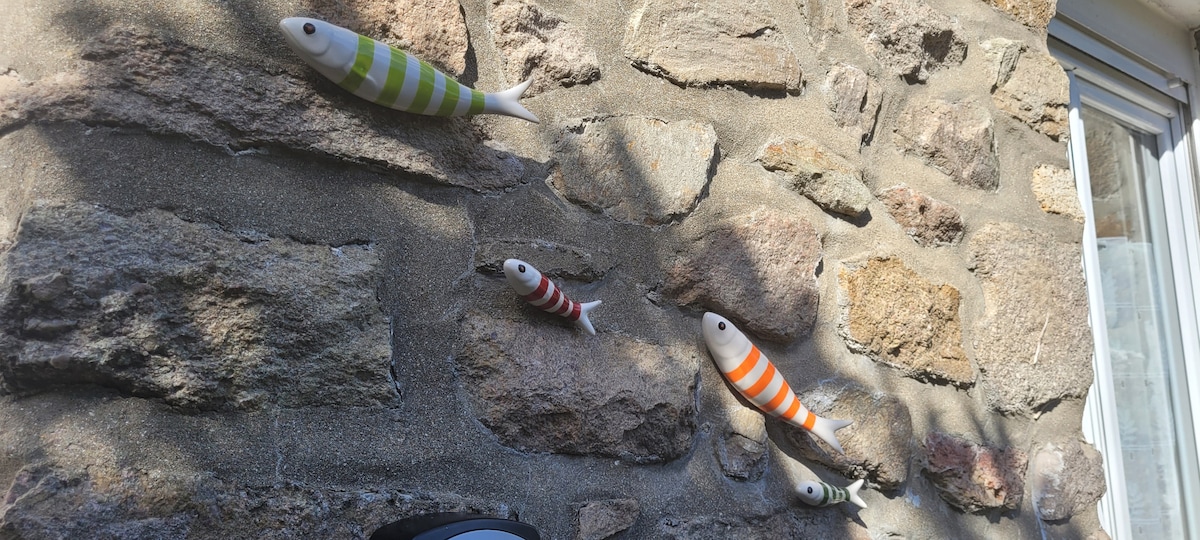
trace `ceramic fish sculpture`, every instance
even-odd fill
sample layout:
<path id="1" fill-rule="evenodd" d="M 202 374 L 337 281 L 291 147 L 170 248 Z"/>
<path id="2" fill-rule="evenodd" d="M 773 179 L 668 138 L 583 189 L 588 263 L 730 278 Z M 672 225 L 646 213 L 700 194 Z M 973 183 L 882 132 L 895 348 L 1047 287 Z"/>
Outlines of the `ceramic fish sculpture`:
<path id="1" fill-rule="evenodd" d="M 765 413 L 782 418 L 789 423 L 806 429 L 827 443 L 840 453 L 844 453 L 835 435 L 835 431 L 850 424 L 851 421 L 826 419 L 817 416 L 802 405 L 782 375 L 769 360 L 745 335 L 726 319 L 714 313 L 709 312 L 704 314 L 702 321 L 702 332 L 708 348 L 720 371 L 744 397 Z"/>
<path id="2" fill-rule="evenodd" d="M 566 297 L 554 283 L 540 273 L 537 269 L 525 262 L 517 259 L 507 259 L 503 266 L 506 279 L 510 287 L 525 298 L 529 303 L 541 309 L 567 318 L 591 335 L 595 335 L 595 331 L 588 317 L 590 311 L 601 304 L 600 300 L 584 303 L 577 303 Z"/>
<path id="3" fill-rule="evenodd" d="M 366 100 L 391 108 L 424 115 L 451 116 L 486 113 L 507 115 L 538 123 L 538 118 L 517 102 L 532 80 L 500 93 L 485 93 L 466 87 L 413 56 L 383 43 L 321 20 L 295 17 L 283 19 L 278 25 L 289 45 L 307 63 L 343 88 Z"/>
<path id="4" fill-rule="evenodd" d="M 801 500 L 809 505 L 821 507 L 832 505 L 841 502 L 848 501 L 862 508 L 868 507 L 858 494 L 858 490 L 862 487 L 864 480 L 860 479 L 845 488 L 841 488 L 819 481 L 803 481 L 796 486 L 796 490 Z"/>

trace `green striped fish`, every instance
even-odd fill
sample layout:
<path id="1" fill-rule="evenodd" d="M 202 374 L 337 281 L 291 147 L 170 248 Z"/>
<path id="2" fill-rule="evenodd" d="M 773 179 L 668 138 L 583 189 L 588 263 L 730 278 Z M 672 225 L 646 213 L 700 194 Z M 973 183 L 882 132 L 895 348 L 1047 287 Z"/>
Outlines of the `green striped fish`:
<path id="1" fill-rule="evenodd" d="M 866 504 L 859 496 L 857 492 L 864 483 L 864 479 L 860 479 L 845 488 L 841 488 L 819 481 L 803 481 L 797 485 L 796 490 L 801 500 L 810 505 L 820 507 L 827 506 L 841 502 L 849 501 L 862 508 L 867 508 Z"/>
<path id="2" fill-rule="evenodd" d="M 500 93 L 484 93 L 460 84 L 416 57 L 377 41 L 321 20 L 306 18 L 285 18 L 278 24 L 291 48 L 320 73 L 356 95 L 380 105 L 417 114 L 451 116 L 486 113 L 509 115 L 537 123 L 538 118 L 517 102 L 532 80 Z"/>

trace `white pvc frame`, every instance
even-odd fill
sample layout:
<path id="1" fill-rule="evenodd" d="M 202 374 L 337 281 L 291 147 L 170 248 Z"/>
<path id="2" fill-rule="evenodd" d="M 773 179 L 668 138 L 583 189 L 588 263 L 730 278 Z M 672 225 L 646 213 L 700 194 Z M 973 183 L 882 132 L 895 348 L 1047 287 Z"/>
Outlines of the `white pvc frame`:
<path id="1" fill-rule="evenodd" d="M 1200 502 L 1200 426 L 1197 422 L 1200 409 L 1200 285 L 1200 206 L 1197 202 L 1196 161 L 1185 126 L 1200 124 L 1187 113 L 1186 96 L 1193 92 L 1160 92 L 1162 81 L 1137 79 L 1138 75 L 1155 72 L 1153 66 L 1138 70 L 1116 69 L 1121 66 L 1145 61 L 1139 58 L 1112 59 L 1121 57 L 1119 48 L 1108 47 L 1091 32 L 1082 34 L 1069 23 L 1058 20 L 1051 27 L 1051 48 L 1068 73 L 1071 88 L 1069 118 L 1071 134 L 1070 159 L 1086 220 L 1083 241 L 1083 262 L 1087 278 L 1091 323 L 1095 345 L 1095 380 L 1086 402 L 1083 430 L 1086 438 L 1100 449 L 1105 459 L 1105 475 L 1109 490 L 1097 505 L 1102 525 L 1114 540 L 1133 539 L 1116 415 L 1115 396 L 1099 275 L 1098 256 L 1081 110 L 1084 103 L 1157 136 L 1167 242 L 1171 263 L 1169 270 L 1174 286 L 1168 301 L 1174 300 L 1180 340 L 1172 346 L 1181 356 L 1170 372 L 1184 378 L 1185 393 L 1174 392 L 1179 460 L 1184 479 L 1181 486 L 1185 501 Z M 1183 509 L 1190 536 L 1200 538 L 1200 514 Z"/>

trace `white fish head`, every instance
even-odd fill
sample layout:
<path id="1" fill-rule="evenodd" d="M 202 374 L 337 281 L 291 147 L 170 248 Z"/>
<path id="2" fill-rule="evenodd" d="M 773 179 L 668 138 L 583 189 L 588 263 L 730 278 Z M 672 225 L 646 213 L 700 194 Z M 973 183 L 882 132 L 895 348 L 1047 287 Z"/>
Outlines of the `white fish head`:
<path id="1" fill-rule="evenodd" d="M 293 17 L 280 20 L 279 29 L 284 35 L 290 47 L 308 63 L 324 73 L 347 70 L 354 60 L 357 52 L 357 35 L 349 30 L 318 19 Z"/>
<path id="2" fill-rule="evenodd" d="M 824 489 L 819 482 L 813 481 L 803 481 L 796 485 L 795 490 L 801 500 L 807 504 L 815 506 L 821 504 L 824 494 Z"/>
<path id="3" fill-rule="evenodd" d="M 706 312 L 702 319 L 702 333 L 709 351 L 723 371 L 735 368 L 736 364 L 730 366 L 724 365 L 730 362 L 739 362 L 744 359 L 750 348 L 749 340 L 734 324 L 721 316 L 711 312 Z"/>
<path id="4" fill-rule="evenodd" d="M 507 259 L 503 266 L 506 279 L 508 283 L 518 294 L 525 295 L 532 293 L 540 284 L 542 276 L 540 272 L 531 265 L 523 261 L 516 259 Z"/>

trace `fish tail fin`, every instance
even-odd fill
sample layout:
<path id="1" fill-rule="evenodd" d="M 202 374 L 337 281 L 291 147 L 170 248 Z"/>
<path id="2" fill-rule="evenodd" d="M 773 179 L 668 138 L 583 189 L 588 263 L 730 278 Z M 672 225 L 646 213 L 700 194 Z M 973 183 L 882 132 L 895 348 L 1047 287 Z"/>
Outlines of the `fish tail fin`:
<path id="1" fill-rule="evenodd" d="M 862 508 L 867 508 L 866 504 L 858 494 L 859 489 L 863 486 L 865 479 L 860 479 L 846 487 L 848 494 L 848 500 L 854 504 Z"/>
<path id="2" fill-rule="evenodd" d="M 485 104 L 483 112 L 507 115 L 523 119 L 535 123 L 540 123 L 538 118 L 518 102 L 520 98 L 532 82 L 532 77 L 520 84 L 501 92 L 485 94 Z"/>
<path id="3" fill-rule="evenodd" d="M 576 325 L 577 325 L 591 335 L 595 335 L 595 331 L 593 326 L 588 317 L 588 313 L 603 302 L 599 300 L 580 304 L 580 313 L 579 317 L 576 321 Z"/>
<path id="4" fill-rule="evenodd" d="M 835 435 L 835 431 L 852 424 L 851 420 L 833 420 L 820 417 L 817 417 L 811 431 L 815 435 L 835 449 L 839 454 L 845 454 Z"/>

